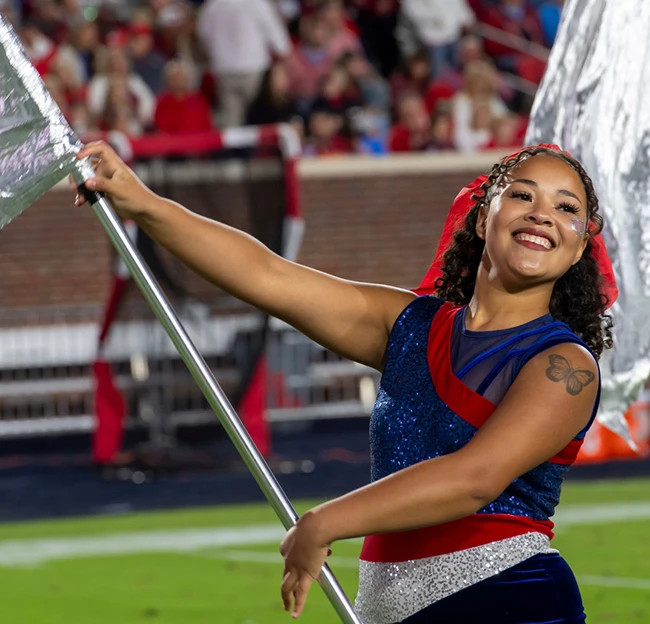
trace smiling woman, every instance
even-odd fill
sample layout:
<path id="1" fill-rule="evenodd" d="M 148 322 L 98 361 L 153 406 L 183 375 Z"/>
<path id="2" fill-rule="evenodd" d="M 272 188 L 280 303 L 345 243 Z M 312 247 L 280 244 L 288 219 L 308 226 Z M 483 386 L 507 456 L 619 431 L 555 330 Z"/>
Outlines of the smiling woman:
<path id="1" fill-rule="evenodd" d="M 285 608 L 300 616 L 310 588 L 337 540 L 364 536 L 356 607 L 366 624 L 481 622 L 485 624 L 577 624 L 586 621 L 579 590 L 568 563 L 551 546 L 554 513 L 564 476 L 575 459 L 598 408 L 600 392 L 598 355 L 612 343 L 606 310 L 616 297 L 615 282 L 602 280 L 611 270 L 599 233 L 602 224 L 591 180 L 572 156 L 550 146 L 529 147 L 503 161 L 464 190 L 453 204 L 430 278 L 436 285 L 425 294 L 340 279 L 281 258 L 247 234 L 197 215 L 147 189 L 105 143 L 87 145 L 78 156 L 99 158 L 97 176 L 86 183 L 90 189 L 105 193 L 121 216 L 135 220 L 151 237 L 216 286 L 290 324 L 340 355 L 383 371 L 370 426 L 372 484 L 307 511 L 282 541 L 284 565 L 281 593 Z"/>
<path id="2" fill-rule="evenodd" d="M 444 256 L 441 279 L 437 285 L 437 296 L 458 305 L 470 304 L 476 288 L 481 289 L 485 280 L 500 289 L 525 292 L 526 299 L 538 293 L 540 310 L 546 308 L 556 319 L 565 322 L 597 355 L 612 345 L 610 317 L 602 315 L 613 302 L 616 290 L 603 281 L 606 275 L 612 282 L 611 267 L 602 270 L 597 261 L 606 253 L 599 234 L 604 227 L 592 181 L 577 160 L 567 153 L 547 147 L 537 146 L 524 149 L 494 166 L 472 195 L 473 204 L 460 228 L 453 235 L 453 241 Z M 519 246 L 548 253 L 541 255 L 523 250 L 517 253 Z M 497 231 L 486 242 L 487 227 Z M 542 237 L 543 241 L 531 240 L 531 236 Z M 478 319 L 474 327 L 481 327 Z M 499 237 L 499 228 L 504 228 Z"/>

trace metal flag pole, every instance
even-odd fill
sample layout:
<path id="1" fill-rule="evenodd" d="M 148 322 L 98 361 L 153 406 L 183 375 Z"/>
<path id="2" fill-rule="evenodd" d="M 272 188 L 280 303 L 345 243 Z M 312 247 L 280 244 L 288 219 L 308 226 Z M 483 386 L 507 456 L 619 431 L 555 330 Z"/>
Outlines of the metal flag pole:
<path id="1" fill-rule="evenodd" d="M 110 239 L 156 316 L 167 332 L 183 360 L 248 468 L 286 529 L 290 528 L 298 521 L 298 515 L 263 457 L 253 442 L 234 409 L 203 358 L 193 343 L 149 269 L 132 242 L 110 204 L 101 194 L 88 190 L 82 183 L 80 190 L 92 206 L 95 213 L 108 234 Z M 363 624 L 329 567 L 325 563 L 318 581 L 342 622 L 346 624 Z M 80 161 L 75 175 L 80 183 L 96 175 L 89 161 Z"/>
<path id="2" fill-rule="evenodd" d="M 21 43 L 8 21 L 0 14 L 0 166 L 0 229 L 7 224 L 69 173 L 73 175 L 150 306 L 161 323 L 253 476 L 287 530 L 299 520 L 297 514 L 202 357 L 192 342 L 168 301 L 107 200 L 99 194 L 86 189 L 83 183 L 96 174 L 89 160 L 79 161 L 76 157 L 81 145 L 49 93 L 39 75 L 27 58 Z M 328 566 L 324 565 L 318 581 L 344 624 L 362 624 Z"/>

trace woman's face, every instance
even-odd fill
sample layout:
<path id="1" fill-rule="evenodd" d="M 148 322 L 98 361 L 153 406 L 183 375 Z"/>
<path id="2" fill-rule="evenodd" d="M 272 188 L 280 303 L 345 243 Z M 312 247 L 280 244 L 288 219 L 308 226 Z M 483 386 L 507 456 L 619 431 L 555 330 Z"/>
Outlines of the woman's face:
<path id="1" fill-rule="evenodd" d="M 570 166 L 558 158 L 545 155 L 540 155 L 524 160 L 506 175 L 490 204 L 489 210 L 482 209 L 477 222 L 477 233 L 486 243 L 483 262 L 491 277 L 497 277 L 506 288 L 555 282 L 573 265 L 578 262 L 588 241 L 586 234 L 588 225 L 587 200 L 586 193 L 580 177 Z"/>

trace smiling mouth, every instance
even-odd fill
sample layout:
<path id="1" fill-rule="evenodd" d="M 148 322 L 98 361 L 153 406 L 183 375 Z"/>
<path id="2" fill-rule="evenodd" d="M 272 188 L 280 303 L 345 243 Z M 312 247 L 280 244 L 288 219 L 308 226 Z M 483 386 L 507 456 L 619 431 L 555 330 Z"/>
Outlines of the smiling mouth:
<path id="1" fill-rule="evenodd" d="M 520 244 L 527 247 L 538 250 L 548 251 L 553 248 L 551 241 L 546 238 L 526 233 L 518 233 L 514 235 L 514 239 Z"/>

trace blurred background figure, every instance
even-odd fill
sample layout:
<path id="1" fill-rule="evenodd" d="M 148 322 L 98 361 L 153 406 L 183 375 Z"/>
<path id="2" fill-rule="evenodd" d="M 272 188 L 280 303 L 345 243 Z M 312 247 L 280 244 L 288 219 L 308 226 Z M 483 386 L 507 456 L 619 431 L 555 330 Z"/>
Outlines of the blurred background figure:
<path id="1" fill-rule="evenodd" d="M 317 18 L 328 32 L 327 37 L 327 47 L 330 58 L 336 60 L 346 53 L 362 53 L 362 46 L 358 34 L 359 30 L 355 22 L 348 17 L 344 7 L 343 0 L 315 0 L 315 13 Z"/>
<path id="2" fill-rule="evenodd" d="M 247 124 L 258 125 L 289 122 L 295 120 L 299 113 L 289 92 L 289 81 L 284 63 L 276 62 L 266 71 L 261 83 L 259 93 L 248 109 L 247 116 Z"/>
<path id="3" fill-rule="evenodd" d="M 323 78 L 329 74 L 334 65 L 334 60 L 331 56 L 328 47 L 331 32 L 323 21 L 312 15 L 301 17 L 299 26 L 298 39 L 286 61 L 286 69 L 289 81 L 289 93 L 295 101 L 299 111 L 303 114 L 308 114 L 311 107 L 319 95 L 319 87 Z"/>
<path id="4" fill-rule="evenodd" d="M 192 89 L 192 77 L 189 65 L 184 60 L 172 60 L 166 64 L 164 72 L 164 90 L 158 95 L 155 114 L 155 129 L 161 132 L 171 134 L 177 134 L 197 132 L 209 132 L 212 128 L 212 123 L 209 103 L 203 94 L 196 90 Z"/>
<path id="5" fill-rule="evenodd" d="M 245 119 L 247 108 L 258 94 L 264 74 L 270 68 L 274 57 L 284 58 L 290 51 L 288 32 L 270 0 L 208 0 L 200 10 L 198 18 L 198 34 L 208 53 L 211 68 L 218 83 L 219 110 L 217 119 L 220 126 L 227 127 L 242 125 Z"/>
<path id="6" fill-rule="evenodd" d="M 155 109 L 155 95 L 140 76 L 132 71 L 130 60 L 124 46 L 114 45 L 104 50 L 98 60 L 96 73 L 89 83 L 87 99 L 89 111 L 99 127 L 109 130 L 119 128 L 128 130 L 127 134 L 139 134 L 152 126 Z"/>
<path id="7" fill-rule="evenodd" d="M 162 89 L 165 76 L 165 56 L 159 51 L 155 49 L 154 31 L 152 25 L 145 21 L 136 21 L 129 24 L 128 50 L 131 58 L 133 71 L 142 78 L 145 83 L 154 94 L 158 94 Z"/>
<path id="8" fill-rule="evenodd" d="M 465 0 L 402 0 L 397 36 L 403 57 L 409 58 L 422 47 L 427 50 L 430 61 L 430 78 L 435 80 L 446 70 L 456 66 L 458 58 L 458 44 L 463 33 L 469 30 L 476 20 L 475 15 Z"/>
<path id="9" fill-rule="evenodd" d="M 459 151 L 469 152 L 484 148 L 493 138 L 492 129 L 495 122 L 507 113 L 507 107 L 499 95 L 498 90 L 499 85 L 497 72 L 489 62 L 476 60 L 465 66 L 463 87 L 454 96 L 452 100 L 452 115 L 454 131 L 454 145 Z"/>
<path id="10" fill-rule="evenodd" d="M 389 86 L 379 73 L 363 55 L 357 52 L 352 52 L 341 56 L 339 64 L 347 73 L 354 86 L 358 91 L 364 103 L 374 108 L 382 110 L 386 115 L 390 109 L 390 91 Z"/>
<path id="11" fill-rule="evenodd" d="M 531 4 L 525 0 L 501 0 L 494 5 L 486 5 L 484 20 L 486 24 L 513 36 L 520 41 L 533 43 L 543 47 L 545 43 L 544 35 L 536 14 Z M 540 82 L 543 75 L 546 63 L 538 58 L 500 41 L 487 40 L 485 46 L 487 51 L 494 60 L 500 70 L 511 72 L 536 84 Z"/>
<path id="12" fill-rule="evenodd" d="M 354 139 L 355 151 L 362 154 L 384 155 L 389 153 L 390 126 L 390 119 L 386 111 L 370 104 L 369 104 L 356 111 L 352 118 L 352 130 L 354 134 Z"/>
<path id="13" fill-rule="evenodd" d="M 303 151 L 304 156 L 333 156 L 353 152 L 351 141 L 344 135 L 344 119 L 340 112 L 332 108 L 324 102 L 314 108 L 309 118 L 307 134 Z"/>
<path id="14" fill-rule="evenodd" d="M 426 109 L 425 102 L 421 95 L 415 92 L 405 92 L 397 102 L 397 121 L 391 130 L 390 147 L 391 152 L 426 151 L 431 147 L 433 140 L 431 128 L 431 120 Z"/>
<path id="15" fill-rule="evenodd" d="M 359 27 L 361 41 L 368 58 L 377 68 L 381 75 L 386 78 L 390 76 L 399 64 L 400 54 L 395 35 L 400 0 L 351 0 L 351 4 L 357 9 L 357 23 Z"/>

